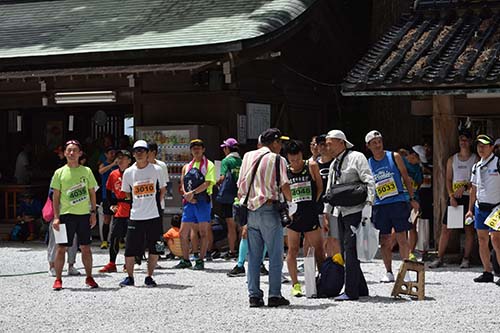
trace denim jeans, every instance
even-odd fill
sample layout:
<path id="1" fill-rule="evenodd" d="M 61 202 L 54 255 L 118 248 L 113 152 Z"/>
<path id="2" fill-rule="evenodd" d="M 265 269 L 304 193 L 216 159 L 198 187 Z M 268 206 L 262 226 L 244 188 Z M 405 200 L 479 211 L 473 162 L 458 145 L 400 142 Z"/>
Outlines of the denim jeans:
<path id="1" fill-rule="evenodd" d="M 284 248 L 283 237 L 283 229 L 281 225 L 278 213 L 271 205 L 264 205 L 254 211 L 249 211 L 248 218 L 248 288 L 250 297 L 254 297 L 263 298 L 263 293 L 260 287 L 260 266 L 262 262 L 262 255 L 265 244 L 267 247 L 269 258 L 269 297 L 281 297 L 281 278 L 283 262 L 283 252 Z"/>

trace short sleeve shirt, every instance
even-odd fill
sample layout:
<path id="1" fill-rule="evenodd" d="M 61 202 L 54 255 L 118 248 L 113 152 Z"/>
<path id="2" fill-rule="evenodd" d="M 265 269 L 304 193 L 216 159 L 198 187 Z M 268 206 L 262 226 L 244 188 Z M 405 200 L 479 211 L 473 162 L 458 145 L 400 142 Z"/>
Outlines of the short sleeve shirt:
<path id="1" fill-rule="evenodd" d="M 494 157 L 491 156 L 486 159 L 482 159 L 474 165 L 471 177 L 471 183 L 477 188 L 476 195 L 478 202 L 483 203 L 495 204 L 500 203 L 500 173 L 497 167 L 498 157 L 494 156 Z"/>
<path id="2" fill-rule="evenodd" d="M 131 193 L 132 201 L 130 216 L 130 220 L 146 220 L 156 218 L 160 216 L 159 208 L 160 208 L 159 196 L 161 188 L 165 187 L 165 179 L 163 169 L 157 165 L 149 163 L 145 168 L 139 169 L 136 164 L 133 165 L 127 169 L 125 171 L 122 178 L 122 185 L 121 190 L 124 192 Z"/>
<path id="3" fill-rule="evenodd" d="M 161 167 L 164 170 L 165 174 L 165 182 L 169 182 L 170 181 L 169 177 L 168 168 L 165 162 L 164 162 L 160 160 L 155 160 L 155 163 Z"/>
<path id="4" fill-rule="evenodd" d="M 225 176 L 228 171 L 229 170 L 230 170 L 232 174 L 234 179 L 237 180 L 239 176 L 239 173 L 242 162 L 242 159 L 234 156 L 226 156 L 221 162 L 221 171 L 220 169 L 221 175 Z"/>
<path id="5" fill-rule="evenodd" d="M 125 199 L 127 194 L 121 191 L 123 173 L 118 169 L 111 172 L 108 178 L 106 185 L 106 189 L 111 191 L 117 199 Z M 117 204 L 117 210 L 114 216 L 120 218 L 125 218 L 130 216 L 130 203 L 126 202 L 120 201 Z"/>
<path id="6" fill-rule="evenodd" d="M 55 171 L 50 187 L 61 192 L 60 203 L 60 215 L 70 214 L 79 215 L 85 215 L 90 213 L 90 197 L 89 190 L 94 188 L 98 185 L 90 168 L 83 166 L 79 166 L 75 168 L 71 168 L 66 165 Z"/>

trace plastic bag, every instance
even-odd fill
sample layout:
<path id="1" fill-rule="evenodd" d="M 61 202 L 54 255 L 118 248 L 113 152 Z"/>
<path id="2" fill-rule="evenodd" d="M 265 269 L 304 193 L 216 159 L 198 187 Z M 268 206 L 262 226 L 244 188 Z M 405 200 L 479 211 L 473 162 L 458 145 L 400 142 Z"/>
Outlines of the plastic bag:
<path id="1" fill-rule="evenodd" d="M 356 236 L 356 244 L 358 259 L 365 262 L 370 261 L 374 258 L 378 250 L 379 240 L 379 232 L 369 220 L 363 220 L 357 229 L 352 226 L 351 227 L 353 231 Z"/>
<path id="2" fill-rule="evenodd" d="M 309 247 L 307 255 L 304 259 L 304 275 L 305 279 L 306 297 L 308 298 L 312 298 L 317 296 L 316 280 L 316 270 L 315 255 L 314 257 L 315 251 L 313 247 Z"/>
<path id="3" fill-rule="evenodd" d="M 417 244 L 416 245 L 416 249 L 423 252 L 427 251 L 429 248 L 429 244 L 430 234 L 429 225 L 430 221 L 428 219 L 424 219 L 418 218 L 416 225 L 416 229 L 418 234 Z"/>

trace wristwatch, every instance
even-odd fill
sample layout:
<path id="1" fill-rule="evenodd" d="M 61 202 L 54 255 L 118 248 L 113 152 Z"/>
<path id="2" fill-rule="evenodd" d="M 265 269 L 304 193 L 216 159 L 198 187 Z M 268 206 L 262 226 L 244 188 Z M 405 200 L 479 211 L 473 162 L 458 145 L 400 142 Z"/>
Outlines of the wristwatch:
<path id="1" fill-rule="evenodd" d="M 90 210 L 91 215 L 92 214 L 95 214 L 96 212 L 96 210 L 94 209 L 92 210 Z"/>

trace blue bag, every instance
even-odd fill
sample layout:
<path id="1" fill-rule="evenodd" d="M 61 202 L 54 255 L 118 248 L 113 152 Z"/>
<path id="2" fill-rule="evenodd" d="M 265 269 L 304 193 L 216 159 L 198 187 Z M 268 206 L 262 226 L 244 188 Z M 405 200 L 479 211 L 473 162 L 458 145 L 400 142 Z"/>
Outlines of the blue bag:
<path id="1" fill-rule="evenodd" d="M 191 168 L 185 175 L 183 180 L 184 182 L 184 188 L 187 193 L 195 189 L 201 185 L 205 182 L 205 177 L 200 170 L 196 168 Z M 206 190 L 202 192 L 195 195 L 195 199 L 199 201 L 206 201 L 206 202 L 210 201 L 210 196 L 209 198 L 208 194 Z"/>
<path id="2" fill-rule="evenodd" d="M 217 195 L 215 199 L 218 202 L 222 204 L 233 204 L 234 200 L 237 195 L 238 190 L 236 182 L 230 170 L 228 170 L 221 184 Z"/>
<path id="3" fill-rule="evenodd" d="M 337 263 L 333 261 L 331 257 L 325 259 L 320 269 L 319 274 L 317 281 L 317 298 L 325 298 L 334 297 L 339 295 L 343 287 L 344 283 L 344 277 L 345 271 L 344 266 Z"/>

